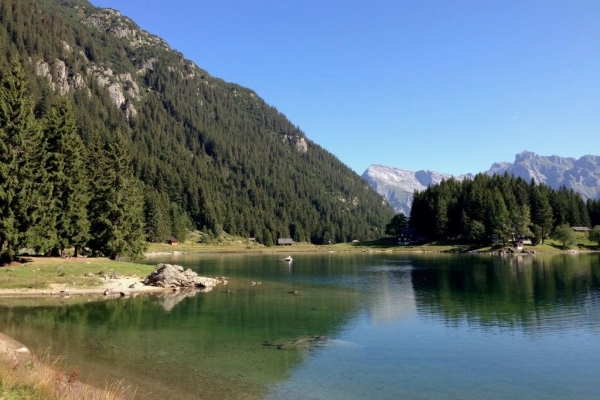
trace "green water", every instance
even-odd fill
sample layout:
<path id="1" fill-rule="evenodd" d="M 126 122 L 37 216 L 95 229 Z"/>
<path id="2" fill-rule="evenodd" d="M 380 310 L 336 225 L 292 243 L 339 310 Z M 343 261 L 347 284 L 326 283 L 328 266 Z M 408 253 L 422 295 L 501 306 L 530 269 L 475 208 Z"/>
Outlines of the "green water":
<path id="1" fill-rule="evenodd" d="M 277 255 L 191 255 L 148 262 L 171 262 L 195 269 L 200 275 L 229 277 L 231 282 L 210 292 L 184 295 L 146 296 L 108 301 L 93 299 L 59 302 L 50 299 L 4 300 L 0 304 L 0 330 L 35 350 L 64 355 L 68 367 L 80 369 L 84 379 L 101 386 L 107 378 L 125 378 L 128 385 L 136 387 L 138 399 L 365 399 L 597 399 L 600 388 L 600 255 L 509 258 L 490 256 L 413 256 L 382 254 L 296 254 L 292 265 L 282 262 Z"/>

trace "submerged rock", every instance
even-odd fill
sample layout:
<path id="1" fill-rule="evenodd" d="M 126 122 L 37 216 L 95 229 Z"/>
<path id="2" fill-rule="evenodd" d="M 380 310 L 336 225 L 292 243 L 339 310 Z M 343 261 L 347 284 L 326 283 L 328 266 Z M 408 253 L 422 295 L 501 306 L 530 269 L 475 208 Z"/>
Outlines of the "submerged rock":
<path id="1" fill-rule="evenodd" d="M 265 341 L 262 346 L 273 348 L 279 350 L 312 350 L 313 348 L 326 347 L 335 347 L 354 348 L 359 349 L 364 347 L 361 345 L 343 340 L 333 339 L 326 336 L 309 336 L 297 339 L 285 341 L 280 343 L 276 343 Z"/>

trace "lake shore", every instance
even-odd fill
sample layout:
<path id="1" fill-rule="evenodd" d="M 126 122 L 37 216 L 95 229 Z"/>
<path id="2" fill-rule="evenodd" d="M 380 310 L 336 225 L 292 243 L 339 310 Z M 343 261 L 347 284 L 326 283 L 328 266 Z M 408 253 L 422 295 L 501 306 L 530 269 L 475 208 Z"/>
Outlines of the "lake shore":
<path id="1" fill-rule="evenodd" d="M 142 280 L 152 272 L 155 266 L 125 261 L 112 261 L 104 258 L 66 257 L 68 258 L 30 257 L 26 256 L 21 258 L 21 262 L 14 262 L 0 268 L 0 297 L 34 297 L 47 296 L 56 297 L 79 296 L 101 296 L 106 293 L 112 298 L 143 293 L 154 293 L 170 290 L 160 287 L 142 285 Z M 415 246 L 399 246 L 390 238 L 372 242 L 334 244 L 330 245 L 315 245 L 308 243 L 300 243 L 289 246 L 278 246 L 268 247 L 256 244 L 250 246 L 230 244 L 213 244 L 183 243 L 176 247 L 165 244 L 150 244 L 148 251 L 144 254 L 147 260 L 169 256 L 173 257 L 170 262 L 176 264 L 179 256 L 198 254 L 236 254 L 259 255 L 273 254 L 281 257 L 297 254 L 320 253 L 381 253 L 406 254 L 465 253 L 465 245 L 433 243 Z M 584 253 L 599 251 L 591 248 L 559 249 L 555 246 L 553 245 L 526 246 L 529 254 L 515 252 L 514 256 L 537 254 L 551 255 Z M 489 255 L 498 254 L 501 249 L 490 247 L 469 250 L 470 254 Z"/>
<path id="2" fill-rule="evenodd" d="M 44 289 L 25 288 L 15 289 L 0 289 L 0 297 L 36 297 L 40 296 L 57 297 L 80 296 L 93 295 L 102 296 L 106 293 L 105 297 L 110 298 L 121 297 L 143 293 L 153 293 L 173 290 L 170 288 L 165 288 L 161 287 L 144 285 L 139 277 L 125 277 L 123 278 L 109 279 L 99 287 L 93 288 L 72 287 L 71 285 L 63 284 L 50 284 L 50 288 Z M 129 286 L 135 285 L 134 288 Z"/>
<path id="3" fill-rule="evenodd" d="M 60 358 L 51 360 L 34 355 L 26 346 L 14 339 L 0 332 L 0 394 L 2 399 L 40 398 L 47 398 L 69 400 L 75 399 L 82 400 L 121 400 L 133 398 L 135 391 L 124 385 L 122 381 L 108 382 L 104 388 L 95 387 L 78 380 L 80 370 L 65 370 Z"/>
<path id="4" fill-rule="evenodd" d="M 108 298 L 122 296 L 126 296 L 138 293 L 149 293 L 169 290 L 165 288 L 145 285 L 141 281 L 152 272 L 155 266 L 116 261 L 112 261 L 105 258 L 97 258 L 71 257 L 67 258 L 53 257 L 34 257 L 24 256 L 0 268 L 0 297 L 37 297 L 41 296 L 58 297 L 104 295 Z"/>

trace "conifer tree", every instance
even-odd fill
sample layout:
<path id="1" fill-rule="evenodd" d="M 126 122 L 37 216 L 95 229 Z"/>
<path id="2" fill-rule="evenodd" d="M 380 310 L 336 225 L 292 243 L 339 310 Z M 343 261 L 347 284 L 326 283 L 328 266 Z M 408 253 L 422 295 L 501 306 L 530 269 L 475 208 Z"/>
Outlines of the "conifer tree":
<path id="1" fill-rule="evenodd" d="M 44 168 L 45 155 L 43 151 L 40 128 L 34 117 L 33 103 L 26 92 L 25 74 L 19 62 L 15 58 L 3 75 L 0 84 L 0 234 L 0 246 L 9 259 L 14 256 L 20 248 L 29 246 L 43 252 L 49 249 L 54 238 L 53 225 L 45 211 L 50 198 L 52 186 L 48 181 Z"/>
<path id="2" fill-rule="evenodd" d="M 497 187 L 491 190 L 487 193 L 486 200 L 488 212 L 489 230 L 490 234 L 496 234 L 504 241 L 506 240 L 509 228 L 509 213 L 508 211 L 502 195 Z"/>
<path id="3" fill-rule="evenodd" d="M 115 134 L 114 141 L 104 143 L 98 138 L 94 139 L 93 154 L 90 158 L 91 172 L 91 199 L 90 204 L 91 238 L 89 245 L 96 253 L 100 253 L 112 259 L 122 256 L 134 257 L 140 255 L 146 248 L 143 220 L 143 199 L 139 182 L 133 177 L 133 171 L 122 134 L 118 130 Z"/>
<path id="4" fill-rule="evenodd" d="M 156 192 L 153 191 L 146 194 L 144 201 L 144 214 L 146 239 L 150 242 L 156 243 L 165 241 L 172 234 L 171 229 L 171 221 L 168 208 L 168 199 L 164 199 Z"/>
<path id="5" fill-rule="evenodd" d="M 533 220 L 534 224 L 538 226 L 541 232 L 541 244 L 543 244 L 545 236 L 547 236 L 552 229 L 553 223 L 553 211 L 550 205 L 546 191 L 535 186 L 532 186 L 532 192 Z"/>
<path id="6" fill-rule="evenodd" d="M 529 237 L 533 234 L 531 230 L 531 217 L 530 210 L 529 206 L 525 204 L 521 206 L 517 206 L 511 214 L 513 220 L 513 224 L 517 234 L 527 237 Z"/>
<path id="7" fill-rule="evenodd" d="M 88 237 L 89 229 L 89 222 L 87 216 L 87 207 L 89 199 L 87 183 L 87 178 L 84 167 L 84 160 L 85 148 L 78 133 L 70 103 L 65 99 L 60 99 L 49 111 L 44 124 L 44 134 L 47 157 L 46 169 L 54 185 L 52 195 L 54 208 L 48 211 L 54 214 L 57 235 L 56 248 L 61 255 L 66 247 L 74 246 L 76 254 L 80 247 L 84 245 Z"/>

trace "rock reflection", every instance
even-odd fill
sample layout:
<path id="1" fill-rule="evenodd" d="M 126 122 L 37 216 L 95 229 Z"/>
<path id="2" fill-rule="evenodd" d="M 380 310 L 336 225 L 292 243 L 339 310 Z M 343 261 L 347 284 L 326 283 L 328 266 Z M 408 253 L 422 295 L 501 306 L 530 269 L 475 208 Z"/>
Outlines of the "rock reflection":
<path id="1" fill-rule="evenodd" d="M 163 308 L 167 312 L 172 311 L 175 306 L 180 303 L 187 298 L 194 297 L 199 293 L 204 293 L 212 291 L 214 287 L 208 287 L 204 288 L 194 288 L 178 290 L 167 292 L 162 293 L 156 296 L 157 301 Z"/>

